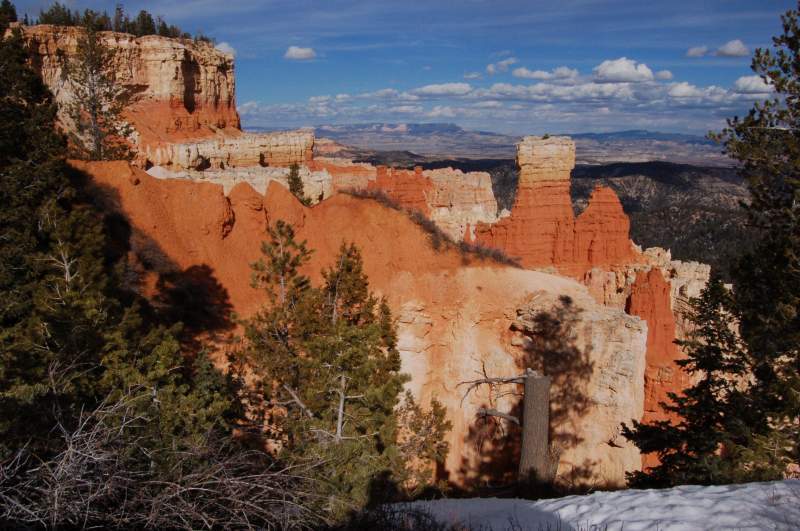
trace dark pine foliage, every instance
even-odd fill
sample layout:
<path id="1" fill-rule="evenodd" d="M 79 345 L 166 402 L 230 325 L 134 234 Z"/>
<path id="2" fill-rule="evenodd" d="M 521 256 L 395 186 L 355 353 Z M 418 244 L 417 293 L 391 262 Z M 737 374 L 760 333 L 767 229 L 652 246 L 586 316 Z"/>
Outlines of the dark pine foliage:
<path id="1" fill-rule="evenodd" d="M 699 382 L 685 391 L 685 397 L 673 397 L 669 409 L 684 416 L 680 424 L 636 425 L 625 433 L 644 452 L 657 452 L 662 459 L 662 465 L 631 477 L 636 485 L 671 485 L 687 482 L 711 483 L 781 478 L 790 464 L 800 462 L 800 177 L 800 29 L 797 10 L 790 10 L 782 17 L 783 33 L 773 39 L 773 50 L 757 49 L 752 62 L 752 69 L 775 88 L 775 98 L 756 104 L 746 117 L 729 119 L 727 128 L 713 137 L 722 142 L 726 152 L 739 163 L 752 200 L 744 206 L 749 224 L 758 236 L 752 250 L 739 258 L 732 268 L 733 291 L 729 294 L 716 281 L 710 284 L 699 301 L 694 302 L 691 317 L 698 330 L 685 345 L 690 355 L 684 366 L 701 376 Z"/>
<path id="2" fill-rule="evenodd" d="M 442 461 L 448 448 L 442 439 L 449 426 L 444 419 L 444 410 L 434 401 L 431 412 L 424 412 L 410 399 L 399 409 L 406 376 L 400 373 L 400 360 L 394 323 L 388 305 L 371 294 L 359 250 L 353 245 L 343 244 L 333 265 L 322 273 L 323 285 L 315 288 L 308 278 L 300 273 L 311 255 L 303 242 L 297 242 L 291 226 L 279 220 L 269 228 L 269 240 L 261 246 L 265 257 L 254 265 L 254 284 L 264 289 L 269 301 L 262 311 L 245 323 L 247 344 L 243 353 L 246 364 L 252 368 L 260 390 L 261 412 L 275 430 L 271 435 L 281 444 L 286 459 L 319 462 L 317 472 L 324 481 L 331 502 L 325 510 L 341 516 L 349 508 L 363 506 L 375 496 L 370 487 L 379 476 L 402 489 L 419 487 L 431 482 L 432 463 Z M 422 465 L 412 470 L 408 465 L 416 458 Z M 401 426 L 397 415 L 414 423 Z"/>
<path id="3" fill-rule="evenodd" d="M 105 11 L 100 12 L 89 9 L 82 11 L 72 10 L 66 5 L 55 1 L 50 7 L 41 11 L 36 23 L 66 26 L 82 26 L 95 31 L 112 31 L 128 33 L 138 36 L 155 35 L 173 38 L 191 38 L 190 34 L 183 31 L 177 26 L 168 24 L 160 16 L 155 17 L 146 10 L 141 10 L 136 16 L 132 17 L 126 12 L 122 4 L 117 4 L 112 17 Z M 198 40 L 210 41 L 208 37 L 198 35 Z"/>

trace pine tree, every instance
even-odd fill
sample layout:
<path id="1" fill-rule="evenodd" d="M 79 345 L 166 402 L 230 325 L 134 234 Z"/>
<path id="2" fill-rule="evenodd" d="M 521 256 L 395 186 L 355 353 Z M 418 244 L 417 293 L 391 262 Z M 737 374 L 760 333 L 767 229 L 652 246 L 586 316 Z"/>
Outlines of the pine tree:
<path id="1" fill-rule="evenodd" d="M 138 36 L 151 35 L 156 34 L 156 26 L 153 18 L 151 14 L 144 10 L 141 10 L 137 16 L 134 22 L 135 29 L 134 34 Z"/>
<path id="2" fill-rule="evenodd" d="M 800 177 L 800 29 L 798 23 L 799 10 L 791 10 L 782 16 L 783 33 L 773 39 L 773 50 L 759 48 L 754 55 L 751 68 L 776 90 L 771 100 L 756 104 L 746 117 L 729 119 L 728 126 L 717 138 L 722 141 L 726 152 L 739 163 L 750 193 L 750 202 L 745 206 L 750 222 L 759 232 L 759 239 L 754 249 L 739 260 L 733 272 L 736 309 L 742 337 L 748 348 L 754 381 L 750 391 L 752 412 L 749 416 L 755 440 L 742 451 L 751 459 L 745 466 L 755 474 L 771 474 L 779 477 L 788 462 L 800 463 Z"/>
<path id="3" fill-rule="evenodd" d="M 738 384 L 747 373 L 748 368 L 745 348 L 735 330 L 736 321 L 731 312 L 733 302 L 731 294 L 718 278 L 713 278 L 706 287 L 699 298 L 691 301 L 687 316 L 694 326 L 689 338 L 678 342 L 688 356 L 677 362 L 685 371 L 697 378 L 696 383 L 679 395 L 673 393 L 669 395 L 670 403 L 661 404 L 665 412 L 677 414 L 680 422 L 660 421 L 647 425 L 634 421 L 632 428 L 623 427 L 623 435 L 634 442 L 643 453 L 657 452 L 660 464 L 643 472 L 635 472 L 629 475 L 630 485 L 637 487 L 660 487 L 684 484 L 704 484 L 727 483 L 737 480 L 741 475 L 736 462 L 722 454 L 723 450 L 747 443 L 749 434 L 746 421 L 742 414 L 748 401 Z"/>
<path id="4" fill-rule="evenodd" d="M 782 17 L 783 33 L 773 39 L 774 50 L 757 49 L 751 67 L 776 93 L 770 100 L 755 104 L 746 116 L 729 119 L 727 128 L 712 137 L 723 143 L 725 152 L 739 163 L 739 170 L 750 192 L 750 202 L 742 206 L 759 237 L 753 250 L 741 257 L 732 269 L 733 291 L 729 301 L 724 299 L 717 284 L 712 283 L 704 295 L 705 303 L 726 306 L 728 318 L 695 307 L 693 322 L 701 330 L 696 342 L 686 344 L 690 354 L 687 369 L 704 374 L 699 383 L 686 391 L 685 398 L 671 397 L 674 405 L 667 408 L 684 416 L 682 423 L 675 427 L 662 424 L 635 427 L 626 433 L 644 451 L 659 452 L 663 466 L 633 477 L 635 483 L 675 484 L 686 481 L 717 482 L 781 478 L 790 464 L 800 462 L 800 178 L 800 39 L 799 10 L 790 10 Z M 735 343 L 728 324 L 734 322 L 740 337 Z"/>
<path id="5" fill-rule="evenodd" d="M 290 192 L 302 202 L 306 206 L 310 205 L 310 199 L 304 194 L 304 185 L 299 173 L 299 166 L 295 163 L 290 166 L 290 170 L 287 179 Z"/>
<path id="6" fill-rule="evenodd" d="M 79 38 L 76 56 L 69 64 L 67 70 L 69 80 L 73 88 L 74 98 L 67 106 L 67 114 L 74 124 L 75 130 L 70 139 L 76 151 L 75 157 L 88 160 L 108 160 L 129 159 L 131 155 L 127 141 L 133 129 L 122 118 L 124 106 L 127 100 L 127 91 L 116 82 L 113 69 L 115 52 L 104 44 L 94 28 L 88 26 L 83 36 Z"/>
<path id="7" fill-rule="evenodd" d="M 112 23 L 112 27 L 113 31 L 118 32 L 127 32 L 128 26 L 130 22 L 125 12 L 123 4 L 116 4 Z"/>
<path id="8" fill-rule="evenodd" d="M 79 25 L 80 15 L 78 11 L 73 13 L 67 6 L 59 2 L 55 2 L 46 10 L 41 10 L 37 23 L 38 24 L 47 24 L 67 26 Z"/>
<path id="9" fill-rule="evenodd" d="M 0 459 L 23 447 L 43 458 L 58 450 L 59 439 L 51 434 L 58 424 L 65 430 L 72 429 L 83 411 L 89 411 L 104 399 L 113 399 L 133 388 L 147 389 L 154 399 L 144 405 L 158 430 L 150 435 L 154 446 L 176 447 L 178 439 L 186 443 L 213 428 L 221 429 L 238 414 L 235 386 L 220 374 L 214 374 L 204 355 L 186 360 L 175 337 L 176 329 L 170 330 L 144 319 L 137 306 L 129 303 L 131 295 L 118 292 L 114 264 L 110 261 L 102 216 L 84 193 L 84 179 L 66 165 L 67 144 L 55 130 L 56 109 L 44 84 L 29 66 L 20 31 L 0 42 L 0 69 L 10 75 L 0 77 L 0 213 L 0 377 Z"/>
<path id="10" fill-rule="evenodd" d="M 289 226 L 279 221 L 269 232 L 270 240 L 263 248 L 266 260 L 254 265 L 256 280 L 267 292 L 271 304 L 246 323 L 247 360 L 258 376 L 265 405 L 265 416 L 281 441 L 287 458 L 320 461 L 319 471 L 330 488 L 331 502 L 327 509 L 335 513 L 342 510 L 349 503 L 366 504 L 370 482 L 382 474 L 391 475 L 398 483 L 407 479 L 407 465 L 398 446 L 398 421 L 395 409 L 407 377 L 401 374 L 394 327 L 388 305 L 371 294 L 359 250 L 353 245 L 343 244 L 334 265 L 323 272 L 324 285 L 315 289 L 298 270 L 308 261 L 309 254 L 304 243 L 297 243 Z M 437 448 L 419 457 L 435 459 L 442 458 L 447 449 L 440 439 L 448 428 L 440 407 L 423 423 L 427 430 L 423 436 L 425 448 Z"/>
<path id="11" fill-rule="evenodd" d="M 17 22 L 17 15 L 15 7 L 10 0 L 3 0 L 0 3 L 0 27 L 5 33 L 5 30 L 11 22 Z"/>
<path id="12" fill-rule="evenodd" d="M 65 144 L 54 128 L 56 110 L 49 93 L 41 81 L 27 65 L 27 56 L 18 30 L 0 43 L 0 69 L 7 73 L 0 81 L 0 169 L 0 234 L 0 296 L 3 301 L 0 311 L 0 443 L 7 452 L 15 443 L 37 435 L 44 437 L 52 427 L 54 416 L 77 406 L 92 393 L 85 388 L 96 376 L 97 334 L 86 326 L 104 317 L 104 309 L 103 246 L 98 220 L 86 206 L 79 204 L 65 162 Z"/>

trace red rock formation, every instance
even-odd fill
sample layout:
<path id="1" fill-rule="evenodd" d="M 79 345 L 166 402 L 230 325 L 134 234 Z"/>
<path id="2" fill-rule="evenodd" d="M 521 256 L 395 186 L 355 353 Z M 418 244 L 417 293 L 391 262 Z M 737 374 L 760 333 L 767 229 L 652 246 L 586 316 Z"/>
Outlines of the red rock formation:
<path id="1" fill-rule="evenodd" d="M 475 230 L 475 238 L 478 243 L 503 250 L 508 255 L 518 259 L 525 268 L 540 268 L 572 265 L 573 259 L 573 247 L 575 227 L 575 221 L 569 197 L 569 181 L 550 181 L 535 183 L 519 187 L 511 216 L 504 218 L 492 225 L 478 224 Z"/>
<path id="2" fill-rule="evenodd" d="M 663 402 L 669 402 L 668 393 L 679 393 L 692 383 L 687 375 L 675 362 L 685 356 L 674 342 L 676 336 L 676 325 L 671 306 L 670 284 L 666 281 L 658 268 L 653 268 L 648 271 L 638 273 L 626 306 L 626 312 L 646 320 L 648 329 L 645 377 L 645 393 L 643 423 L 665 420 L 676 421 L 677 417 L 663 411 L 659 404 Z M 656 456 L 651 454 L 643 457 L 643 466 L 652 466 L 658 463 Z"/>
<path id="3" fill-rule="evenodd" d="M 423 175 L 422 168 L 418 166 L 413 171 L 377 166 L 376 180 L 368 182 L 367 190 L 378 190 L 385 193 L 404 208 L 418 211 L 429 217 L 430 209 L 428 205 L 427 195 L 433 191 L 433 184 L 429 178 Z"/>
<path id="4" fill-rule="evenodd" d="M 572 280 L 539 272 L 506 267 L 471 256 L 468 265 L 456 250 L 433 249 L 426 234 L 406 215 L 372 201 L 339 194 L 313 207 L 305 207 L 281 185 L 271 182 L 265 197 L 244 182 L 233 187 L 226 198 L 220 185 L 183 180 L 157 179 L 122 162 L 74 164 L 90 174 L 95 185 L 132 226 L 131 251 L 146 266 L 143 280 L 146 286 L 155 286 L 159 273 L 203 266 L 221 286 L 236 314 L 246 318 L 265 302 L 264 294 L 250 285 L 250 264 L 258 259 L 268 220 L 286 219 L 296 227 L 298 237 L 314 250 L 306 272 L 319 283 L 321 270 L 333 262 L 343 241 L 355 243 L 363 251 L 364 267 L 373 289 L 387 296 L 398 320 L 398 343 L 404 370 L 413 375 L 409 387 L 424 403 L 434 396 L 444 403 L 454 427 L 448 438 L 451 450 L 446 467 L 455 483 L 477 476 L 486 467 L 472 468 L 470 463 L 486 463 L 490 456 L 478 453 L 469 438 L 478 409 L 485 399 L 481 392 L 462 402 L 463 389 L 455 384 L 475 377 L 484 366 L 499 374 L 515 374 L 520 368 L 524 344 L 510 329 L 522 306 L 530 317 L 563 295 L 572 298 L 581 323 L 575 327 L 580 349 L 591 356 L 592 372 L 581 381 L 593 406 L 557 428 L 581 443 L 563 450 L 559 469 L 565 473 L 586 465 L 586 481 L 622 485 L 625 471 L 638 466 L 639 453 L 623 440 L 610 445 L 620 423 L 641 415 L 645 336 L 640 320 L 594 302 L 585 287 Z M 497 406 L 509 410 L 514 406 L 512 396 Z"/>
<path id="5" fill-rule="evenodd" d="M 484 245 L 501 249 L 510 256 L 518 258 L 526 268 L 540 268 L 553 267 L 565 274 L 578 277 L 595 267 L 608 268 L 637 261 L 637 257 L 629 238 L 629 222 L 615 193 L 609 188 L 599 187 L 593 192 L 586 210 L 575 220 L 570 198 L 570 172 L 574 165 L 574 144 L 570 139 L 559 137 L 543 138 L 527 137 L 518 146 L 518 163 L 520 167 L 519 187 L 511 215 L 493 224 L 481 224 L 476 227 L 476 240 Z"/>
<path id="6" fill-rule="evenodd" d="M 587 269 L 610 265 L 628 264 L 637 261 L 637 257 L 629 237 L 630 223 L 615 192 L 607 187 L 597 186 L 591 195 L 586 209 L 577 217 L 575 229 L 575 260 L 576 264 Z"/>

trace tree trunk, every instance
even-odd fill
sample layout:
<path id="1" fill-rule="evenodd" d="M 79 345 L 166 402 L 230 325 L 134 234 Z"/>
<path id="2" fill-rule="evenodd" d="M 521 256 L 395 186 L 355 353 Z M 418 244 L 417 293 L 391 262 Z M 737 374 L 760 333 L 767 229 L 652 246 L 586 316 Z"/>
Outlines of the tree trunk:
<path id="1" fill-rule="evenodd" d="M 550 475 L 549 434 L 549 406 L 551 378 L 529 369 L 524 384 L 524 407 L 522 423 L 522 435 L 519 470 L 519 480 L 525 482 L 531 481 L 541 483 L 551 481 Z"/>

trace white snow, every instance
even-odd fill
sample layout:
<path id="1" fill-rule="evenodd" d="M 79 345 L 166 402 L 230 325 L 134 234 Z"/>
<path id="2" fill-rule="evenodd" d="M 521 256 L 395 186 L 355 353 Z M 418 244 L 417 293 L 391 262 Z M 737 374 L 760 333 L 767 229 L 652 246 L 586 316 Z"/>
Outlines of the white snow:
<path id="1" fill-rule="evenodd" d="M 492 498 L 450 499 L 412 503 L 403 506 L 428 513 L 440 522 L 476 529 L 527 531 L 596 531 L 621 531 L 652 530 L 667 531 L 736 529 L 741 530 L 800 530 L 800 479 L 773 482 L 715 486 L 684 486 L 660 490 L 627 490 L 536 501 Z"/>

